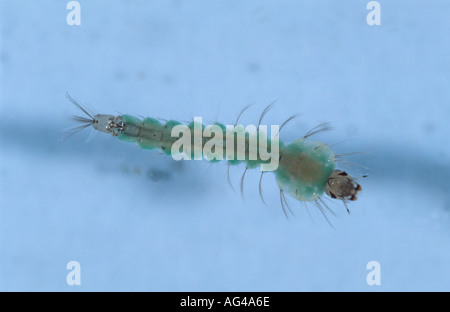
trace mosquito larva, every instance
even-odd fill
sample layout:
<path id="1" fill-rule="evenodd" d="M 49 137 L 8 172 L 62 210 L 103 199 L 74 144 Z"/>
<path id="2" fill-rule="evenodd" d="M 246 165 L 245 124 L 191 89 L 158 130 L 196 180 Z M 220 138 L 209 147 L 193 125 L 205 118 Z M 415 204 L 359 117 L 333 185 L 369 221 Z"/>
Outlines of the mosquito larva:
<path id="1" fill-rule="evenodd" d="M 344 171 L 336 169 L 336 157 L 330 147 L 320 142 L 309 139 L 313 134 L 330 129 L 329 124 L 322 124 L 310 130 L 307 134 L 288 144 L 279 141 L 278 166 L 274 172 L 280 191 L 280 200 L 283 211 L 287 218 L 286 208 L 293 213 L 286 200 L 285 193 L 300 201 L 314 203 L 329 222 L 323 207 L 329 209 L 321 198 L 324 193 L 333 199 L 339 200 L 343 202 L 348 213 L 347 201 L 355 201 L 362 188 L 349 174 Z M 164 154 L 173 156 L 173 145 L 179 138 L 172 136 L 172 130 L 182 123 L 170 120 L 163 124 L 159 120 L 152 118 L 141 119 L 128 115 L 120 115 L 116 116 L 104 114 L 92 115 L 67 94 L 67 98 L 87 116 L 83 117 L 77 116 L 73 119 L 82 124 L 74 129 L 75 132 L 91 126 L 98 131 L 111 134 L 121 140 L 135 143 L 143 149 L 160 149 Z M 260 158 L 251 159 L 249 150 L 245 150 L 245 157 L 242 161 L 235 158 L 238 151 L 234 151 L 232 159 L 226 158 L 229 166 L 246 162 L 244 174 L 242 175 L 240 188 L 242 193 L 245 174 L 249 170 L 268 163 Z M 261 139 L 262 135 L 260 128 L 262 120 L 271 107 L 272 103 L 262 112 L 255 135 Z M 219 123 L 215 123 L 222 135 L 224 147 L 227 135 L 226 126 Z M 201 147 L 205 146 L 210 139 L 203 137 L 196 143 L 192 140 L 192 146 L 198 143 Z M 194 132 L 194 127 L 198 126 L 205 130 L 204 125 L 193 122 L 188 125 L 190 132 Z M 245 146 L 249 147 L 250 141 L 249 136 L 245 135 Z M 259 187 L 260 196 L 265 204 L 261 190 L 262 175 L 261 175 Z M 264 139 L 269 147 L 273 144 L 271 138 Z M 285 124 L 296 116 L 292 116 L 278 129 L 278 133 Z M 196 155 L 192 152 L 189 159 L 193 159 Z M 228 181 L 231 185 L 228 166 Z M 236 126 L 240 116 L 246 108 L 239 115 L 235 125 Z M 209 159 L 214 163 L 218 159 Z"/>

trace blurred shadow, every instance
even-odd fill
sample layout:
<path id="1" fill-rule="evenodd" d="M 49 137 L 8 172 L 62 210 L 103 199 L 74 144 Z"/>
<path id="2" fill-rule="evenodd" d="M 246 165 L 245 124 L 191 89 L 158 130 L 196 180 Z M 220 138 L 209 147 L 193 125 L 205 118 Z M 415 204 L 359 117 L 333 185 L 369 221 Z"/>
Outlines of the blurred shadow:
<path id="1" fill-rule="evenodd" d="M 33 156 L 37 159 L 47 157 L 83 158 L 87 162 L 91 159 L 102 161 L 106 156 L 118 160 L 125 160 L 129 165 L 145 166 L 145 176 L 150 183 L 159 183 L 173 179 L 174 172 L 184 175 L 188 174 L 190 179 L 202 182 L 202 173 L 190 169 L 188 173 L 184 172 L 183 162 L 177 162 L 164 155 L 158 155 L 158 151 L 143 153 L 136 145 L 128 144 L 128 148 L 124 148 L 124 143 L 112 137 L 100 133 L 89 143 L 85 142 L 90 130 L 86 130 L 71 136 L 68 140 L 61 142 L 63 131 L 70 123 L 54 122 L 41 122 L 31 121 L 19 124 L 5 118 L 0 125 L 0 138 L 2 152 L 11 148 Z M 443 198 L 446 203 L 447 209 L 450 203 L 450 187 L 448 181 L 450 174 L 450 165 L 419 150 L 414 150 L 409 147 L 401 146 L 397 144 L 381 146 L 348 146 L 348 150 L 366 150 L 372 152 L 349 157 L 351 161 L 369 168 L 369 180 L 379 184 L 387 180 L 402 183 L 409 183 L 425 193 L 432 193 Z M 191 188 L 193 183 L 183 184 L 183 188 Z M 410 196 L 420 196 L 420 194 L 414 193 Z M 183 180 L 188 179 L 185 175 Z"/>

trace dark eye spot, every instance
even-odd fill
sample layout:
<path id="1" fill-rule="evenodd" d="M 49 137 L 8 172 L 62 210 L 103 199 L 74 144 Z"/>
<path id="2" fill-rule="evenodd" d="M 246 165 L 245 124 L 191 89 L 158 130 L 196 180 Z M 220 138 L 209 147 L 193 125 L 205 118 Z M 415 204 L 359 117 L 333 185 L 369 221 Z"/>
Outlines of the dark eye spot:
<path id="1" fill-rule="evenodd" d="M 346 172 L 342 172 L 337 175 L 343 176 L 347 176 L 348 174 Z"/>

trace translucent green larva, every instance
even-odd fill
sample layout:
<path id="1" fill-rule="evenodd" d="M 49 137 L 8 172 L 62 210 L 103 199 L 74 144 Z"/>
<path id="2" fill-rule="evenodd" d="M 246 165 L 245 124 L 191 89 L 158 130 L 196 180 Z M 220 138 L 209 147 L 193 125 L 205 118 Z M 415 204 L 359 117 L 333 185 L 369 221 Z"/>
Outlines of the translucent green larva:
<path id="1" fill-rule="evenodd" d="M 315 203 L 323 214 L 323 206 L 327 207 L 321 198 L 324 193 L 334 199 L 342 200 L 347 210 L 346 200 L 353 201 L 357 199 L 357 195 L 363 188 L 346 172 L 336 169 L 336 158 L 334 153 L 327 145 L 310 139 L 311 135 L 329 128 L 320 125 L 302 137 L 288 144 L 279 141 L 278 136 L 279 131 L 284 125 L 278 128 L 277 136 L 268 137 L 266 132 L 262 131 L 261 120 L 270 107 L 266 108 L 253 132 L 248 131 L 241 126 L 233 126 L 231 130 L 225 125 L 218 123 L 205 127 L 200 121 L 196 120 L 188 125 L 183 125 L 179 122 L 173 120 L 162 123 L 158 120 L 153 118 L 140 119 L 129 115 L 121 115 L 117 116 L 100 114 L 93 116 L 68 95 L 66 96 L 89 117 L 73 117 L 79 122 L 84 124 L 74 130 L 79 130 L 92 125 L 96 130 L 111 134 L 121 140 L 128 142 L 133 142 L 143 149 L 159 149 L 167 155 L 174 157 L 183 154 L 184 159 L 196 159 L 204 157 L 210 161 L 226 160 L 229 166 L 245 163 L 246 167 L 241 180 L 241 193 L 245 172 L 249 169 L 261 167 L 260 192 L 262 199 L 261 188 L 261 180 L 265 171 L 273 171 L 280 189 L 280 200 L 286 217 L 285 204 L 289 209 L 284 194 L 288 194 L 300 201 Z M 181 135 L 188 143 L 179 145 Z M 241 135 L 242 140 L 234 140 Z M 183 151 L 178 147 L 183 145 Z"/>

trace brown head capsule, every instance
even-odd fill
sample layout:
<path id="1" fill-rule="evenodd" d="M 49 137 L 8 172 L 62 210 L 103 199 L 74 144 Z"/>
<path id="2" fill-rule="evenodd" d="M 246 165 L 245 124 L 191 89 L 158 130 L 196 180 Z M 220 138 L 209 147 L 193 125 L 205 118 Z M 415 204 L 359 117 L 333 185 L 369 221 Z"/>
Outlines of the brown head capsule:
<path id="1" fill-rule="evenodd" d="M 326 185 L 325 191 L 327 195 L 334 199 L 349 200 L 353 201 L 357 200 L 357 196 L 358 192 L 362 190 L 362 187 L 348 174 L 344 171 L 340 170 L 334 170 L 330 176 Z"/>

